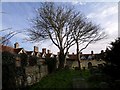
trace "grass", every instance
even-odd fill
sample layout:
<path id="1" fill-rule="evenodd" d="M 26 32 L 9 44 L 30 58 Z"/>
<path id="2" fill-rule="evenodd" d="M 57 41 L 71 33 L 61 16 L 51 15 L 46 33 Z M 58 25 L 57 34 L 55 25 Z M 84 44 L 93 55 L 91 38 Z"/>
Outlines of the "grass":
<path id="1" fill-rule="evenodd" d="M 39 83 L 35 84 L 28 89 L 32 90 L 36 90 L 46 88 L 57 89 L 61 88 L 61 89 L 63 88 L 68 89 L 72 89 L 73 87 L 73 85 L 80 84 L 81 83 L 80 79 L 83 78 L 85 79 L 85 82 L 84 83 L 88 85 L 88 88 L 101 88 L 101 85 L 106 85 L 104 84 L 99 84 L 102 83 L 106 82 L 108 85 L 109 88 L 109 82 L 111 82 L 111 78 L 106 75 L 102 74 L 103 73 L 99 74 L 91 74 L 89 70 L 82 71 L 69 69 L 62 69 L 64 70 L 60 70 L 48 75 L 45 77 L 43 77 Z M 74 81 L 75 80 L 76 80 L 78 81 Z M 72 83 L 74 82 L 74 84 Z"/>
<path id="2" fill-rule="evenodd" d="M 50 74 L 47 76 L 43 78 L 42 78 L 40 82 L 34 85 L 29 89 L 32 90 L 33 90 L 45 88 L 72 88 L 72 82 L 73 78 L 82 77 L 86 79 L 90 76 L 89 70 L 88 72 L 87 70 L 85 71 L 80 72 L 79 70 L 72 70 L 66 69 L 64 70 L 57 71 L 54 73 Z"/>

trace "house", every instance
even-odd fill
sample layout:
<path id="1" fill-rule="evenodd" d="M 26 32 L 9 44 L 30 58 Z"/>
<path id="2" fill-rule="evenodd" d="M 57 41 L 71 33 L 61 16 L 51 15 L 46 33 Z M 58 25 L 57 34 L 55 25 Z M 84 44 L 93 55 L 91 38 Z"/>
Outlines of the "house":
<path id="1" fill-rule="evenodd" d="M 80 55 L 79 59 L 80 57 L 80 62 L 82 63 L 80 63 L 82 67 L 87 67 L 88 66 L 88 62 L 92 62 L 95 66 L 97 63 L 97 61 L 99 65 L 99 61 L 103 59 L 104 59 L 105 55 L 105 53 L 102 49 L 101 52 L 97 54 L 95 52 L 94 54 L 92 50 L 90 54 L 83 54 L 81 51 Z M 77 67 L 78 67 L 77 54 L 71 53 L 73 54 L 69 54 L 69 52 L 66 57 L 66 64 L 64 64 L 70 67 L 70 68 Z M 96 62 L 96 63 L 95 64 L 95 62 Z"/>
<path id="2" fill-rule="evenodd" d="M 23 48 L 20 48 L 19 44 L 17 41 L 14 45 L 14 48 L 12 47 L 1 45 L 0 45 L 2 48 L 1 50 L 0 48 L 0 52 L 2 52 L 6 51 L 14 54 L 15 55 L 16 75 L 16 85 L 19 87 L 21 87 L 22 84 L 26 86 L 27 85 L 31 85 L 37 82 L 48 73 L 47 66 L 46 64 L 45 66 L 45 58 L 52 58 L 56 57 L 58 61 L 58 57 L 59 53 L 56 55 L 55 55 L 49 50 L 46 51 L 46 48 L 42 48 L 42 52 L 39 52 L 39 48 L 36 46 L 34 46 L 33 51 L 28 51 Z M 104 56 L 105 52 L 101 51 L 102 52 L 98 54 L 94 54 L 92 50 L 90 54 L 86 54 L 80 53 L 80 57 L 79 57 L 81 61 L 79 62 L 81 62 L 81 66 L 85 65 L 83 64 L 84 61 L 88 63 L 90 61 L 96 60 L 97 58 L 97 60 L 101 59 L 102 56 Z M 66 65 L 72 68 L 78 66 L 77 55 L 73 53 L 71 54 L 68 53 L 66 57 L 65 65 Z M 22 54 L 27 55 L 28 58 L 25 60 L 21 60 L 20 55 Z M 24 62 L 27 61 L 27 65 L 23 66 L 22 63 L 23 62 Z M 57 62 L 57 66 L 58 68 L 59 61 Z M 36 62 L 36 58 L 37 56 L 37 60 Z M 31 63 L 32 60 L 32 65 Z M 34 61 L 34 65 L 33 63 Z"/>
<path id="3" fill-rule="evenodd" d="M 49 49 L 47 53 L 46 54 L 46 49 L 44 48 L 43 47 L 42 52 L 39 52 L 39 48 L 36 46 L 35 45 L 33 51 L 28 51 L 23 48 L 21 48 L 20 49 L 19 44 L 17 41 L 14 45 L 14 48 L 12 47 L 1 45 L 2 49 L 0 49 L 0 52 L 9 52 L 15 55 L 15 59 L 16 73 L 16 83 L 17 87 L 21 87 L 22 85 L 26 86 L 27 85 L 31 85 L 37 82 L 48 73 L 47 68 L 48 67 L 44 64 L 46 56 L 49 57 L 53 54 L 49 52 L 51 51 Z M 26 60 L 22 60 L 20 57 L 20 55 L 24 55 L 22 54 L 27 55 L 28 58 Z M 38 58 L 36 62 L 34 63 L 36 64 L 32 64 L 31 66 L 30 61 L 32 61 L 32 63 L 35 61 L 36 57 L 35 59 L 36 56 Z M 22 63 L 24 62 L 27 61 L 27 65 L 23 66 Z"/>

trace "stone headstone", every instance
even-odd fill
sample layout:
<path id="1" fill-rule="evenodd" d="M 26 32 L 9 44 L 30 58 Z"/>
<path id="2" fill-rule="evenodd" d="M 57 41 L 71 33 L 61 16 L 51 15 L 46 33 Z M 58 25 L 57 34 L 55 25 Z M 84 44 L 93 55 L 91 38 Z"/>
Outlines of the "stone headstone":
<path id="1" fill-rule="evenodd" d="M 88 85 L 84 78 L 73 78 L 73 89 L 79 88 L 84 89 L 84 88 L 88 88 Z"/>
<path id="2" fill-rule="evenodd" d="M 92 67 L 92 63 L 90 62 L 88 62 L 88 69 L 91 69 Z"/>
<path id="3" fill-rule="evenodd" d="M 30 85 L 32 81 L 32 79 L 29 75 L 27 78 L 28 85 Z"/>

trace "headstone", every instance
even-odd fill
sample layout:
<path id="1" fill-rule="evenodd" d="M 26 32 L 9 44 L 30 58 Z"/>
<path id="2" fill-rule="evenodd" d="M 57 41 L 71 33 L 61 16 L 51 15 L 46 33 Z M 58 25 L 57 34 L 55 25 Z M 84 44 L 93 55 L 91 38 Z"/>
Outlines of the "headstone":
<path id="1" fill-rule="evenodd" d="M 88 88 L 88 85 L 84 78 L 73 78 L 73 89 L 79 88 L 84 89 L 84 88 Z"/>
<path id="2" fill-rule="evenodd" d="M 27 78 L 28 85 L 30 85 L 32 81 L 32 79 L 29 75 Z"/>
<path id="3" fill-rule="evenodd" d="M 100 88 L 109 88 L 109 84 L 106 82 L 100 82 L 99 87 Z"/>
<path id="4" fill-rule="evenodd" d="M 90 62 L 88 62 L 88 69 L 91 69 L 92 67 L 92 63 Z"/>
<path id="5" fill-rule="evenodd" d="M 83 67 L 84 72 L 85 71 L 85 67 Z"/>

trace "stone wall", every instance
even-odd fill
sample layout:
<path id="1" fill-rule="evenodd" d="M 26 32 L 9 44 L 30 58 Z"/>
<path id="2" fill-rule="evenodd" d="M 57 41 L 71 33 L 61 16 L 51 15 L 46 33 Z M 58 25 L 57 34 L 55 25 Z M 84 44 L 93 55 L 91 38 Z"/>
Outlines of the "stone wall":
<path id="1" fill-rule="evenodd" d="M 37 65 L 33 66 L 27 66 L 23 69 L 25 69 L 25 73 L 24 75 L 22 75 L 17 77 L 16 80 L 17 87 L 22 87 L 25 86 L 23 87 L 27 86 L 32 85 L 40 81 L 42 77 L 46 76 L 48 74 L 47 65 L 42 65 L 40 66 Z M 25 76 L 25 79 L 24 77 L 25 74 Z"/>
<path id="2" fill-rule="evenodd" d="M 78 61 L 66 61 L 66 65 L 71 68 L 73 68 L 78 66 Z"/>

